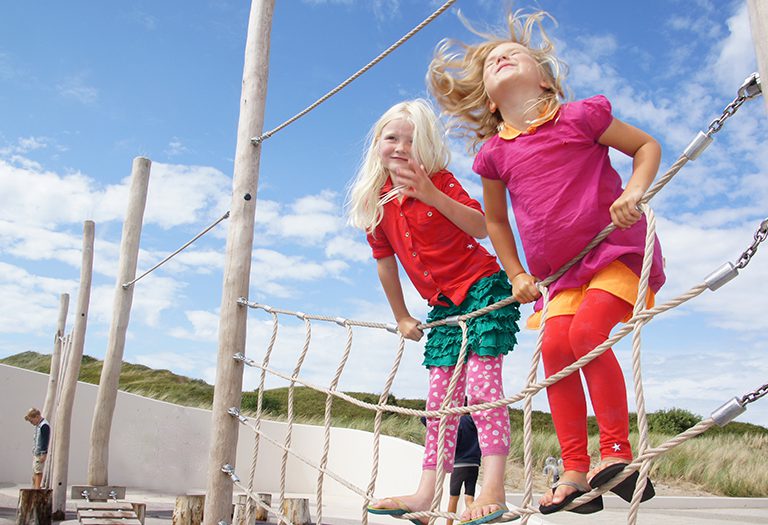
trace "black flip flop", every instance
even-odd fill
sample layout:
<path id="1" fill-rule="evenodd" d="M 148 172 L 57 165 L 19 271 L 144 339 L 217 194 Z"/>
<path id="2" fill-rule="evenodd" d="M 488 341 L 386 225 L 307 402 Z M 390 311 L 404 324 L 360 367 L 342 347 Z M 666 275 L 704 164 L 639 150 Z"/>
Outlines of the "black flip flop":
<path id="1" fill-rule="evenodd" d="M 598 488 L 607 483 L 623 471 L 628 464 L 624 463 L 615 463 L 606 467 L 595 475 L 589 482 L 590 486 L 594 488 Z M 639 478 L 639 472 L 635 471 L 619 484 L 609 490 L 616 494 L 626 501 L 631 503 L 634 491 Z M 645 502 L 655 496 L 655 490 L 650 479 L 647 479 L 645 488 L 641 498 L 641 502 Z"/>
<path id="2" fill-rule="evenodd" d="M 551 487 L 553 495 L 560 485 L 566 485 L 576 489 L 576 491 L 566 496 L 562 502 L 550 505 L 539 505 L 539 511 L 543 514 L 551 514 L 562 510 L 573 501 L 586 493 L 590 490 L 585 490 L 574 482 L 566 481 L 560 481 Z M 581 514 L 591 514 L 603 510 L 604 506 L 602 496 L 598 496 L 592 500 L 568 511 Z"/>

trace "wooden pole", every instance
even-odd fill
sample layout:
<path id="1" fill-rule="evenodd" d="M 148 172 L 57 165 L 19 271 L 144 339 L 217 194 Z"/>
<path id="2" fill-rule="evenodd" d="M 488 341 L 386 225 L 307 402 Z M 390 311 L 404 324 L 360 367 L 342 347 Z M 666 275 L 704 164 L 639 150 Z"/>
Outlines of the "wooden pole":
<path id="1" fill-rule="evenodd" d="M 80 284 L 76 309 L 76 317 L 72 336 L 73 340 L 66 364 L 66 373 L 62 383 L 62 389 L 54 427 L 56 435 L 54 442 L 54 460 L 52 481 L 53 499 L 53 520 L 63 520 L 66 503 L 66 495 L 70 438 L 71 416 L 83 352 L 91 289 L 93 262 L 93 251 L 95 226 L 93 221 L 85 221 L 83 231 L 83 242 Z"/>
<path id="2" fill-rule="evenodd" d="M 177 496 L 172 517 L 172 525 L 200 525 L 204 519 L 204 511 L 205 495 L 189 495 Z"/>
<path id="3" fill-rule="evenodd" d="M 109 444 L 112 421 L 115 409 L 121 368 L 134 291 L 134 284 L 124 289 L 122 284 L 134 280 L 136 273 L 141 233 L 148 189 L 151 161 L 144 157 L 136 157 L 133 162 L 129 200 L 122 232 L 121 251 L 116 288 L 113 304 L 112 319 L 105 358 L 101 374 L 91 431 L 88 467 L 88 484 L 95 486 L 108 485 L 108 470 Z"/>
<path id="4" fill-rule="evenodd" d="M 753 44 L 755 48 L 756 55 L 763 93 L 763 102 L 768 112 L 768 3 L 764 0 L 747 0 Z"/>
<path id="5" fill-rule="evenodd" d="M 57 392 L 61 357 L 62 343 L 65 332 L 70 295 L 66 293 L 60 295 L 60 305 L 58 321 L 50 367 L 48 386 L 42 413 L 45 418 L 50 422 L 54 421 Z"/>
<path id="6" fill-rule="evenodd" d="M 231 522 L 233 483 L 220 469 L 226 464 L 235 465 L 239 422 L 227 413 L 230 407 L 239 407 L 242 395 L 243 364 L 231 358 L 235 353 L 245 353 L 247 307 L 238 304 L 238 298 L 249 296 L 249 281 L 253 244 L 253 232 L 261 146 L 252 145 L 251 139 L 262 133 L 267 86 L 270 37 L 274 0 L 252 0 L 246 43 L 240 110 L 234 168 L 232 201 L 225 262 L 220 320 L 218 337 L 219 343 L 213 407 L 204 521 L 205 525 L 216 525 L 220 521 Z"/>

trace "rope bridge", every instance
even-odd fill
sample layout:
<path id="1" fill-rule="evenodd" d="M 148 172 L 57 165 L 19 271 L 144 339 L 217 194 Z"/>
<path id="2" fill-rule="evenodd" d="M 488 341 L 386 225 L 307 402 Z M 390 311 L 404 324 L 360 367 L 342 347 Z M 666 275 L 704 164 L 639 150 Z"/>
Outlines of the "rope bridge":
<path id="1" fill-rule="evenodd" d="M 245 519 L 248 524 L 255 505 L 275 514 L 282 523 L 291 523 L 286 516 L 263 502 L 254 491 L 255 475 L 260 443 L 263 439 L 282 450 L 280 485 L 280 506 L 285 498 L 287 461 L 291 456 L 317 470 L 317 523 L 322 523 L 323 481 L 328 476 L 363 499 L 362 523 L 367 524 L 366 505 L 372 501 L 378 473 L 382 418 L 384 413 L 394 413 L 417 417 L 440 418 L 438 437 L 438 458 L 443 456 L 447 416 L 464 414 L 514 404 L 522 401 L 525 479 L 523 500 L 520 506 L 511 506 L 504 520 L 521 518 L 524 525 L 538 510 L 533 503 L 532 401 L 534 396 L 549 386 L 580 369 L 609 349 L 626 336 L 632 333 L 632 369 L 638 420 L 639 442 L 637 456 L 623 471 L 608 483 L 574 500 L 566 509 L 574 508 L 606 492 L 638 470 L 639 478 L 630 506 L 627 523 L 634 525 L 648 474 L 655 458 L 716 425 L 723 426 L 746 410 L 746 405 L 768 394 L 768 384 L 739 398 L 733 398 L 715 411 L 711 416 L 666 442 L 654 447 L 650 447 L 640 360 L 642 329 L 654 318 L 693 299 L 708 289 L 714 291 L 733 279 L 750 262 L 758 247 L 768 236 L 768 217 L 761 222 L 749 247 L 741 254 L 736 263 L 725 263 L 702 281 L 677 297 L 652 308 L 645 308 L 656 228 L 655 216 L 648 203 L 679 171 L 690 160 L 695 160 L 712 141 L 713 136 L 744 102 L 761 94 L 759 76 L 753 73 L 739 89 L 737 96 L 710 125 L 706 132 L 700 132 L 680 157 L 645 195 L 638 206 L 647 219 L 646 241 L 638 295 L 631 319 L 605 341 L 583 357 L 554 375 L 539 381 L 537 375 L 549 300 L 548 286 L 614 230 L 615 226 L 609 225 L 572 260 L 538 285 L 544 299 L 542 321 L 525 387 L 512 396 L 492 402 L 464 407 L 448 407 L 463 367 L 467 349 L 467 324 L 473 319 L 515 301 L 511 297 L 471 313 L 420 325 L 421 330 L 447 324 L 461 327 L 462 341 L 459 357 L 444 400 L 439 410 L 415 410 L 386 403 L 403 356 L 405 338 L 399 335 L 394 359 L 377 404 L 368 403 L 336 390 L 352 350 L 353 327 L 398 333 L 395 325 L 316 315 L 280 309 L 239 298 L 239 305 L 262 310 L 272 316 L 272 334 L 261 364 L 238 353 L 233 358 L 247 365 L 261 370 L 255 418 L 249 420 L 234 406 L 228 413 L 254 432 L 254 451 L 247 485 L 242 482 L 231 465 L 222 465 L 222 471 L 250 498 Z M 328 468 L 332 402 L 335 397 L 374 412 L 372 470 L 367 487 L 357 487 Z M 320 462 L 315 462 L 299 454 L 291 446 L 294 417 L 294 389 L 297 384 L 325 393 L 324 438 Z M 346 344 L 333 378 L 327 387 L 314 384 L 301 378 L 301 370 L 311 343 L 313 321 L 335 323 L 346 330 Z M 288 382 L 287 431 L 282 443 L 268 436 L 261 428 L 264 389 L 267 373 Z M 280 315 L 296 317 L 305 323 L 305 341 L 291 375 L 270 368 L 270 359 L 276 341 Z M 439 510 L 445 473 L 441 463 L 438 467 L 434 498 L 429 511 L 407 513 L 397 517 L 404 519 L 428 518 L 431 525 L 438 517 L 459 520 L 459 515 Z"/>

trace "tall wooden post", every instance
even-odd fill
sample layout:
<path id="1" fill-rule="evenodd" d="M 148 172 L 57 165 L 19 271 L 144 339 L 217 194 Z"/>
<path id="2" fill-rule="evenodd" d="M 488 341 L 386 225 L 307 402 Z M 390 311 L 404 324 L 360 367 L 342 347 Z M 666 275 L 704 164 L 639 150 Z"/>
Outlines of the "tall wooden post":
<path id="1" fill-rule="evenodd" d="M 143 157 L 136 157 L 133 162 L 129 199 L 122 234 L 120 259 L 107 349 L 100 379 L 91 432 L 88 468 L 88 484 L 96 486 L 108 485 L 108 470 L 109 444 L 112 420 L 114 414 L 125 342 L 134 292 L 134 284 L 124 289 L 123 284 L 131 281 L 135 278 L 143 220 L 147 195 L 151 161 Z"/>
<path id="2" fill-rule="evenodd" d="M 220 470 L 224 464 L 235 465 L 239 422 L 226 412 L 231 406 L 240 407 L 242 391 L 243 364 L 234 360 L 232 355 L 245 352 L 247 307 L 238 304 L 238 298 L 248 297 L 253 241 L 253 232 L 260 157 L 260 147 L 251 143 L 252 138 L 261 135 L 267 86 L 270 37 L 274 0 L 252 0 L 246 43 L 240 112 L 234 168 L 233 193 L 224 273 L 220 322 L 218 336 L 219 344 L 213 406 L 204 525 L 217 525 L 220 521 L 231 522 L 233 488 L 232 481 Z"/>
<path id="3" fill-rule="evenodd" d="M 72 336 L 73 340 L 72 347 L 69 353 L 66 365 L 66 373 L 62 382 L 62 389 L 54 426 L 55 437 L 54 443 L 52 487 L 53 493 L 53 520 L 63 520 L 66 503 L 66 495 L 70 438 L 71 418 L 77 384 L 84 345 L 91 289 L 93 262 L 93 251 L 95 228 L 94 221 L 85 221 L 83 232 L 83 242 L 80 284 L 76 309 L 76 317 Z"/>
<path id="4" fill-rule="evenodd" d="M 753 44 L 755 48 L 756 56 L 758 64 L 758 71 L 760 75 L 763 93 L 763 101 L 768 112 L 768 3 L 764 0 L 747 0 Z"/>
<path id="5" fill-rule="evenodd" d="M 42 413 L 45 418 L 50 422 L 54 421 L 54 412 L 57 401 L 58 384 L 62 345 L 65 330 L 70 296 L 66 293 L 60 295 L 60 306 L 52 356 L 50 366 L 48 386 Z"/>

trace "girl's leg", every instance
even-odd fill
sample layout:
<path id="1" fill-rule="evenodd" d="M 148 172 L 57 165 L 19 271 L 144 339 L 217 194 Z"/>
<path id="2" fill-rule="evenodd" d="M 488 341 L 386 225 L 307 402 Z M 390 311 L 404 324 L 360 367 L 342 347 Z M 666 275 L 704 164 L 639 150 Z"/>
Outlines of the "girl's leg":
<path id="1" fill-rule="evenodd" d="M 591 401 L 596 417 L 600 433 L 600 452 L 602 458 L 614 458 L 631 461 L 632 453 L 628 438 L 629 424 L 626 389 L 622 371 L 613 351 L 609 349 L 582 369 L 589 391 Z M 574 318 L 570 328 L 569 337 L 574 354 L 577 359 L 582 357 L 606 340 L 609 336 L 612 328 L 622 320 L 632 309 L 631 304 L 607 292 L 597 289 L 589 289 Z"/>
<path id="2" fill-rule="evenodd" d="M 564 470 L 587 473 L 590 463 L 587 439 L 587 414 L 585 397 L 579 372 L 574 372 L 548 387 L 547 393 L 554 425 L 561 448 Z M 574 316 L 564 316 L 552 317 L 546 321 L 542 345 L 542 357 L 546 376 L 549 377 L 570 365 L 576 360 L 569 339 L 569 332 Z"/>
<path id="3" fill-rule="evenodd" d="M 436 410 L 440 408 L 446 395 L 449 384 L 454 371 L 454 367 L 431 367 L 430 371 L 428 395 L 426 406 L 426 410 Z M 425 453 L 422 468 L 435 470 L 437 466 L 438 438 L 440 419 L 436 418 L 427 418 L 426 424 Z M 454 415 L 447 418 L 443 461 L 444 472 L 452 472 L 453 466 L 458 428 L 459 416 Z M 466 364 L 457 383 L 450 406 L 454 407 L 463 406 L 466 387 Z"/>
<path id="4" fill-rule="evenodd" d="M 471 413 L 478 431 L 478 437 L 482 454 L 483 482 L 481 491 L 470 508 L 466 509 L 462 515 L 462 521 L 474 519 L 499 511 L 505 501 L 504 478 L 506 462 L 510 445 L 510 431 L 508 410 L 505 406 Z M 504 397 L 502 375 L 503 356 L 491 357 L 478 356 L 472 352 L 467 363 L 467 396 L 469 405 L 495 401 Z"/>
<path id="5" fill-rule="evenodd" d="M 438 442 L 439 418 L 428 418 L 426 422 L 425 452 L 422 473 L 416 492 L 409 495 L 386 498 L 373 503 L 372 508 L 383 509 L 395 509 L 404 508 L 410 511 L 418 511 L 430 509 L 435 490 Z M 454 367 L 430 367 L 429 372 L 429 385 L 426 410 L 435 410 L 439 409 L 446 394 Z M 446 424 L 443 466 L 446 472 L 452 472 L 458 426 L 458 416 L 452 416 Z M 458 381 L 451 404 L 451 406 L 462 406 L 465 394 L 465 386 L 466 376 L 463 372 Z"/>

